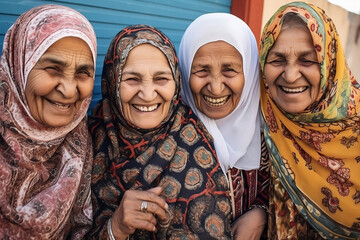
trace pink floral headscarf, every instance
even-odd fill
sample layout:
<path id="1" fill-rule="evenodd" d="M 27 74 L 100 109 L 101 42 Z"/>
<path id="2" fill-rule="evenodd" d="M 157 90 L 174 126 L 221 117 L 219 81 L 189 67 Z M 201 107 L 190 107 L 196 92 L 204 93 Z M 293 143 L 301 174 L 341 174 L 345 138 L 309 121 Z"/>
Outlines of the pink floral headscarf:
<path id="1" fill-rule="evenodd" d="M 92 160 L 91 141 L 86 125 L 86 113 L 91 100 L 91 96 L 84 100 L 80 109 L 70 124 L 57 128 L 47 127 L 37 122 L 31 115 L 25 95 L 25 88 L 28 74 L 47 49 L 58 40 L 67 37 L 77 37 L 85 41 L 91 50 L 95 66 L 96 52 L 96 38 L 93 28 L 87 19 L 79 13 L 67 7 L 56 5 L 43 5 L 32 9 L 22 14 L 8 31 L 5 37 L 2 55 L 0 61 L 0 196 L 0 239 L 8 238 L 13 239 L 60 239 L 70 234 L 72 238 L 81 238 L 91 224 L 92 212 L 89 195 Z"/>

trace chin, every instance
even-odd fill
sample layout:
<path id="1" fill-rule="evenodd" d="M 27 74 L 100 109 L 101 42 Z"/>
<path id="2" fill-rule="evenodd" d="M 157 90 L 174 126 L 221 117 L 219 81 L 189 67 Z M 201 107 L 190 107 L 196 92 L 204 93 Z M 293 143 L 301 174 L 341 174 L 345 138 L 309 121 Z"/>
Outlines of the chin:
<path id="1" fill-rule="evenodd" d="M 221 113 L 217 112 L 215 115 L 213 111 L 209 114 L 210 113 L 200 111 L 209 118 L 212 119 L 216 120 L 219 119 L 223 118 L 229 115 L 230 114 Z"/>

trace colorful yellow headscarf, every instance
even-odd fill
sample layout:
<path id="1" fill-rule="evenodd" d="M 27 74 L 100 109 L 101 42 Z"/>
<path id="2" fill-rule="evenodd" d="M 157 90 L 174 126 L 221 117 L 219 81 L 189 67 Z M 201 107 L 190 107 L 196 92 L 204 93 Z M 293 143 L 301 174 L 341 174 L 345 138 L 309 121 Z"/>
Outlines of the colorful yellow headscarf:
<path id="1" fill-rule="evenodd" d="M 360 96 L 360 87 L 348 68 L 338 34 L 331 19 L 325 15 L 323 10 L 315 6 L 301 2 L 294 2 L 283 6 L 272 16 L 265 26 L 261 37 L 260 56 L 260 65 L 263 72 L 267 55 L 279 35 L 281 29 L 283 16 L 287 13 L 292 12 L 298 14 L 306 23 L 311 34 L 321 70 L 320 92 L 315 103 L 308 107 L 304 113 L 294 115 L 286 113 L 279 109 L 271 98 L 265 80 L 262 81 L 261 98 L 262 113 L 265 121 L 265 131 L 266 141 L 272 160 L 273 166 L 283 186 L 290 196 L 293 203 L 304 218 L 324 238 L 360 239 Z"/>

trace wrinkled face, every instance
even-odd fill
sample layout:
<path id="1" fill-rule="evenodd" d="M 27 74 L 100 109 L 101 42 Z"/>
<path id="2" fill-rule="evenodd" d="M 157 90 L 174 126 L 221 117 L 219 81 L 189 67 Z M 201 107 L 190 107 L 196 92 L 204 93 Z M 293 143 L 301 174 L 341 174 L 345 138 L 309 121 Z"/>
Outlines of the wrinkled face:
<path id="1" fill-rule="evenodd" d="M 320 87 L 320 68 L 310 32 L 306 29 L 295 27 L 291 27 L 281 31 L 273 46 L 268 54 L 264 68 L 264 75 L 269 88 L 271 97 L 274 101 L 283 111 L 294 114 L 302 112 L 317 99 Z"/>
<path id="2" fill-rule="evenodd" d="M 175 93 L 175 83 L 171 69 L 166 57 L 159 49 L 149 44 L 142 44 L 132 49 L 128 56 L 122 73 L 120 87 L 120 94 L 123 112 L 126 120 L 138 127 L 144 129 L 149 129 L 154 128 L 162 122 L 168 114 L 172 99 Z"/>
<path id="3" fill-rule="evenodd" d="M 196 107 L 204 114 L 208 117 L 214 119 L 218 119 L 223 118 L 230 114 L 237 106 L 241 97 L 243 87 L 245 82 L 243 70 L 242 56 L 233 46 L 223 41 L 219 41 L 208 43 L 199 48 L 195 55 L 192 63 L 189 83 L 193 96 Z"/>
<path id="4" fill-rule="evenodd" d="M 67 125 L 73 120 L 75 115 L 79 110 L 83 100 L 92 94 L 94 82 L 94 62 L 90 48 L 83 40 L 73 37 L 67 37 L 59 40 L 49 47 L 29 73 L 25 90 L 26 99 L 28 103 L 31 114 L 35 120 L 44 125 L 50 127 L 61 127 Z"/>

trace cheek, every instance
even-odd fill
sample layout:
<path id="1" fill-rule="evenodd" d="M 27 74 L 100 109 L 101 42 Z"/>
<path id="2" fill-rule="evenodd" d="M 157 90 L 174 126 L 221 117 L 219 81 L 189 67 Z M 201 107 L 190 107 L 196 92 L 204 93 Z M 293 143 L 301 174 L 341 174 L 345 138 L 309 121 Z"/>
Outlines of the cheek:
<path id="1" fill-rule="evenodd" d="M 127 103 L 136 95 L 136 90 L 135 88 L 130 86 L 126 84 L 120 84 L 120 96 L 122 104 Z"/>
<path id="2" fill-rule="evenodd" d="M 48 94 L 56 88 L 57 84 L 57 82 L 49 78 L 40 78 L 43 80 L 35 79 L 29 79 L 25 88 L 25 93 L 26 97 L 46 96 Z"/>
<path id="3" fill-rule="evenodd" d="M 270 64 L 265 64 L 264 71 L 264 75 L 266 82 L 270 85 L 274 83 L 276 79 L 280 76 L 283 71 L 283 68 L 278 66 L 273 66 Z"/>
<path id="4" fill-rule="evenodd" d="M 175 82 L 171 82 L 173 83 L 170 83 L 164 86 L 161 86 L 158 91 L 159 91 L 159 94 L 163 97 L 165 101 L 171 101 L 175 93 Z"/>
<path id="5" fill-rule="evenodd" d="M 194 94 L 200 94 L 201 89 L 205 86 L 204 85 L 203 80 L 198 78 L 199 77 L 194 76 L 193 75 L 190 79 L 189 83 L 191 91 Z"/>
<path id="6" fill-rule="evenodd" d="M 235 95 L 240 95 L 240 97 L 244 86 L 244 77 L 242 76 L 240 77 L 238 77 L 227 80 L 227 84 L 226 84 L 231 90 Z"/>
<path id="7" fill-rule="evenodd" d="M 320 84 L 321 78 L 320 70 L 315 68 L 315 69 L 312 70 L 314 71 L 309 71 L 310 73 L 308 76 L 308 78 L 310 82 L 313 87 L 318 89 L 320 88 Z"/>
<path id="8" fill-rule="evenodd" d="M 94 80 L 90 79 L 84 82 L 79 82 L 78 84 L 78 88 L 80 95 L 80 99 L 82 100 L 86 98 L 92 94 L 94 84 Z"/>

